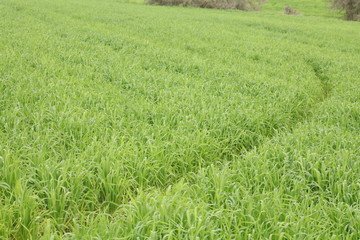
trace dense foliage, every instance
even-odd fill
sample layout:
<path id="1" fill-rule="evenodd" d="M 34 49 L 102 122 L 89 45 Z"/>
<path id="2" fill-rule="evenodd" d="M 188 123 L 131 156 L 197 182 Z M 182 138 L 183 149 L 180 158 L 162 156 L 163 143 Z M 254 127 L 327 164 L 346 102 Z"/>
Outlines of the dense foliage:
<path id="1" fill-rule="evenodd" d="M 360 0 L 331 0 L 332 3 L 335 8 L 343 9 L 345 12 L 345 17 L 347 20 L 351 20 L 360 21 Z"/>
<path id="2" fill-rule="evenodd" d="M 236 9 L 248 11 L 255 10 L 259 10 L 264 1 L 265 0 L 148 0 L 149 5 L 150 4 L 168 5 L 183 6 L 187 6 L 205 8 L 228 9 Z"/>
<path id="3" fill-rule="evenodd" d="M 293 4 L 303 15 L 298 17 L 283 15 L 283 6 L 268 5 L 262 13 L 191 8 L 177 8 L 107 0 L 0 0 L 0 239 L 360 239 L 360 217 L 360 24 L 324 16 L 307 16 L 316 13 L 313 1 L 303 2 L 306 8 Z"/>

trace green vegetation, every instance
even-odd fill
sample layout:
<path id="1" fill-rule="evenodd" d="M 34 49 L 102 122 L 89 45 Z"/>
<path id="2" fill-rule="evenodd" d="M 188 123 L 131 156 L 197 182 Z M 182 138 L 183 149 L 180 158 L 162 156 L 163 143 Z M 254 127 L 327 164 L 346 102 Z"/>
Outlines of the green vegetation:
<path id="1" fill-rule="evenodd" d="M 263 5 L 263 9 L 265 12 L 269 11 L 271 15 L 275 12 L 280 14 L 284 12 L 284 7 L 288 6 L 300 12 L 301 15 L 306 16 L 326 17 L 331 18 L 337 18 L 341 19 L 342 17 L 341 12 L 332 8 L 330 3 L 326 0 L 273 0 L 269 0 Z"/>
<path id="2" fill-rule="evenodd" d="M 279 8 L 269 0 L 263 12 L 248 12 L 156 6 L 107 0 L 0 0 L 0 239 L 317 239 L 360 239 L 360 24 L 331 17 L 330 9 L 301 6 L 284 1 Z M 286 4 L 301 12 L 302 16 L 289 16 L 282 13 Z"/>

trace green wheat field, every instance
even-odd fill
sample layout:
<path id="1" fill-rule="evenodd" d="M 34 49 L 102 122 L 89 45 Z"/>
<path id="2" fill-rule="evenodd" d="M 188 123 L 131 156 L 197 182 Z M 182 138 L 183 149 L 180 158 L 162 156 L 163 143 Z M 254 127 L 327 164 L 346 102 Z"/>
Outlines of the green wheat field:
<path id="1" fill-rule="evenodd" d="M 148 5 L 141 1 L 98 0 L 0 0 L 0 239 L 207 239 L 360 239 L 360 23 L 344 21 L 340 12 L 331 9 L 326 0 L 267 0 L 261 11 L 253 12 Z M 283 15 L 283 8 L 287 4 L 302 13 L 298 16 Z"/>

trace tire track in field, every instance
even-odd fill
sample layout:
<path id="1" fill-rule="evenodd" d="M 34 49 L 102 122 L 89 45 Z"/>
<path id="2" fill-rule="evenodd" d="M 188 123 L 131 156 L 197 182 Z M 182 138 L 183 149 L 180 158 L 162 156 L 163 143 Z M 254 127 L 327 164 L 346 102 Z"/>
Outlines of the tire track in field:
<path id="1" fill-rule="evenodd" d="M 321 94 L 317 100 L 310 108 L 305 111 L 305 114 L 300 117 L 297 117 L 296 121 L 289 125 L 283 127 L 287 130 L 283 131 L 276 131 L 268 135 L 263 139 L 257 143 L 244 148 L 240 151 L 233 149 L 232 153 L 238 155 L 243 156 L 252 151 L 258 148 L 262 145 L 267 141 L 272 141 L 270 140 L 278 135 L 285 135 L 293 132 L 296 127 L 312 117 L 313 113 L 312 110 L 319 104 L 320 104 L 330 97 L 333 88 L 330 82 L 330 78 L 328 75 L 327 71 L 331 64 L 330 61 L 325 61 L 321 59 L 320 60 L 314 57 L 310 57 L 304 59 L 304 60 L 313 72 L 315 76 L 314 80 L 320 82 Z M 185 178 L 186 180 L 187 175 L 191 176 L 194 172 L 178 177 L 180 179 Z M 223 163 L 229 162 L 228 156 L 224 155 L 224 159 Z M 224 168 L 220 163 L 219 168 Z M 208 165 L 201 167 L 204 168 L 208 167 Z"/>
<path id="2" fill-rule="evenodd" d="M 307 64 L 311 67 L 317 79 L 320 83 L 322 92 L 322 97 L 320 101 L 318 103 L 323 101 L 329 97 L 331 93 L 332 89 L 330 82 L 329 75 L 328 77 L 327 71 L 330 65 L 331 65 L 329 61 L 319 60 L 315 58 L 309 58 L 305 60 Z"/>

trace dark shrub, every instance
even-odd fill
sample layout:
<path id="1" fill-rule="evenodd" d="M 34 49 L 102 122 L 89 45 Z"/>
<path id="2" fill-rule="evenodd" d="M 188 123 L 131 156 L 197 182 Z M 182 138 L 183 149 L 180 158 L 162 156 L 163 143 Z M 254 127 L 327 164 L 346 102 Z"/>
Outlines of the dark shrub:
<path id="1" fill-rule="evenodd" d="M 284 9 L 284 14 L 291 15 L 299 15 L 300 13 L 296 10 L 289 6 L 285 6 Z"/>
<path id="2" fill-rule="evenodd" d="M 360 0 L 330 0 L 332 3 L 333 7 L 344 10 L 345 12 L 345 19 L 348 20 L 360 21 Z"/>
<path id="3" fill-rule="evenodd" d="M 261 4 L 266 0 L 148 0 L 148 4 L 169 5 L 184 6 L 188 6 L 204 8 L 230 9 L 236 9 L 248 11 L 256 10 L 260 10 Z"/>

